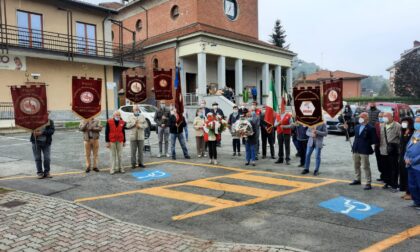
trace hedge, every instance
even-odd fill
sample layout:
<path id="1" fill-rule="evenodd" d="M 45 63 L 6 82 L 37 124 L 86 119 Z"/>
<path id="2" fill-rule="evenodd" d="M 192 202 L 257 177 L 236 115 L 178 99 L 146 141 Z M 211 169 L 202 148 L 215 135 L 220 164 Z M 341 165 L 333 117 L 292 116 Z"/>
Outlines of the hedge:
<path id="1" fill-rule="evenodd" d="M 353 97 L 351 98 L 345 98 L 344 100 L 347 102 L 353 103 L 357 103 L 380 102 L 388 102 L 401 103 L 405 103 L 411 105 L 415 105 L 420 104 L 420 98 L 408 97 Z"/>

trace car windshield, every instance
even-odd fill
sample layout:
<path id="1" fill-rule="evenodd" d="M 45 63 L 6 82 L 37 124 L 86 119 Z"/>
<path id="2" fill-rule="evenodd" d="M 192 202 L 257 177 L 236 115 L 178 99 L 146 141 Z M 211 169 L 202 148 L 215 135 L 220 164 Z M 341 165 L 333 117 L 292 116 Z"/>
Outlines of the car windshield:
<path id="1" fill-rule="evenodd" d="M 131 113 L 133 112 L 133 107 L 131 106 L 125 106 L 127 107 L 123 107 L 120 109 L 124 112 Z"/>
<path id="2" fill-rule="evenodd" d="M 394 111 L 392 107 L 390 106 L 379 105 L 378 107 L 377 105 L 377 109 L 381 111 L 382 112 L 389 112 L 393 113 Z"/>
<path id="3" fill-rule="evenodd" d="M 149 113 L 153 113 L 157 111 L 155 107 L 151 106 L 143 106 L 145 107 L 141 107 L 144 112 Z"/>

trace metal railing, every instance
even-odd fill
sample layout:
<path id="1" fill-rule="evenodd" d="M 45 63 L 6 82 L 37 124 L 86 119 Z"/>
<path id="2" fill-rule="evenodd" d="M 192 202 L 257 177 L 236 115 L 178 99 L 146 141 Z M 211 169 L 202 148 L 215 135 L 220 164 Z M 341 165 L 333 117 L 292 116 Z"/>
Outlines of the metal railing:
<path id="1" fill-rule="evenodd" d="M 12 102 L 0 102 L 0 120 L 12 120 L 15 118 L 13 104 Z"/>
<path id="2" fill-rule="evenodd" d="M 0 47 L 5 49 L 12 48 L 23 48 L 41 51 L 47 51 L 51 52 L 62 53 L 66 56 L 70 57 L 79 56 L 105 58 L 115 60 L 119 62 L 130 61 L 141 61 L 142 57 L 141 50 L 138 50 L 138 44 L 133 43 L 129 45 L 124 45 L 120 43 L 116 43 L 105 41 L 75 36 L 69 34 L 52 32 L 40 30 L 24 28 L 1 24 L 0 29 Z"/>
<path id="3" fill-rule="evenodd" d="M 195 93 L 186 93 L 184 96 L 184 105 L 187 106 L 195 106 L 199 104 L 199 98 L 197 94 Z"/>

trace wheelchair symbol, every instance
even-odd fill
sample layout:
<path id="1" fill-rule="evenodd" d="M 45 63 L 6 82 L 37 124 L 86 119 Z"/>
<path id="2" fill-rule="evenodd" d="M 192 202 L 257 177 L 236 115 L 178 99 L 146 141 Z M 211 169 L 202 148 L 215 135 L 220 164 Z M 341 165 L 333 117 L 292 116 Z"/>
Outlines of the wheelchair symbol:
<path id="1" fill-rule="evenodd" d="M 155 171 L 153 172 L 152 172 L 146 175 L 147 176 L 144 176 L 140 177 L 142 176 L 136 177 L 141 180 L 143 179 L 154 178 L 158 178 L 166 176 L 166 173 L 165 173 L 161 171 Z"/>
<path id="2" fill-rule="evenodd" d="M 354 210 L 355 211 L 363 212 L 367 212 L 371 210 L 371 206 L 367 204 L 361 202 L 350 200 L 345 200 L 344 206 L 346 207 L 346 210 L 341 211 L 341 213 L 346 214 L 348 214 Z"/>

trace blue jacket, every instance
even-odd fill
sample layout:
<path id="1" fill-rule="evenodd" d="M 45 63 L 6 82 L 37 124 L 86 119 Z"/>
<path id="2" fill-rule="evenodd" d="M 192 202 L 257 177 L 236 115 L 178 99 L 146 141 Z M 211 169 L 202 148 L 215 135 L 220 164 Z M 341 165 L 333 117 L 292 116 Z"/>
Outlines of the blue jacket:
<path id="1" fill-rule="evenodd" d="M 373 145 L 378 143 L 378 139 L 376 133 L 376 129 L 370 125 L 368 123 L 365 127 L 361 133 L 360 132 L 361 125 L 360 124 L 355 127 L 355 137 L 352 150 L 354 154 L 355 153 L 367 155 L 370 155 L 374 153 L 372 146 Z"/>
<path id="2" fill-rule="evenodd" d="M 410 160 L 411 162 L 411 167 L 416 170 L 420 172 L 420 132 L 416 131 L 413 135 L 407 146 L 407 147 L 404 159 L 406 160 Z"/>

